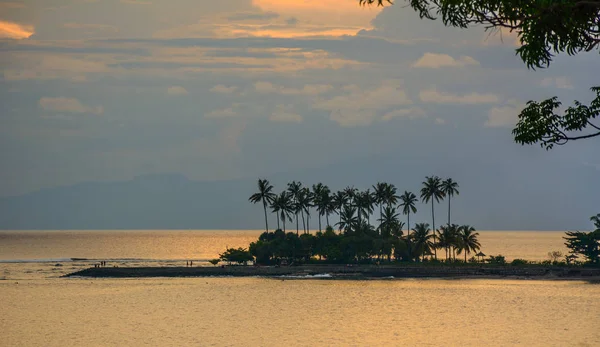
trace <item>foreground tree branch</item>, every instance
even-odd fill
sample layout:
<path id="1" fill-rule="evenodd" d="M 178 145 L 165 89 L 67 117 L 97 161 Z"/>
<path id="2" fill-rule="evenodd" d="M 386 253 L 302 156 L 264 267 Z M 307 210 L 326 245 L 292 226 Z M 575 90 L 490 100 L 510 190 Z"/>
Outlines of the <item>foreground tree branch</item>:
<path id="1" fill-rule="evenodd" d="M 555 53 L 566 52 L 569 56 L 584 51 L 600 50 L 600 0 L 418 0 L 406 0 L 409 6 L 423 18 L 434 20 L 440 18 L 446 26 L 465 28 L 475 25 L 483 25 L 486 30 L 498 30 L 505 28 L 517 33 L 521 46 L 516 49 L 516 53 L 530 69 L 549 67 Z M 598 96 L 588 107 L 575 100 L 574 106 L 568 108 L 562 116 L 553 113 L 561 104 L 556 97 L 539 102 L 529 101 L 526 108 L 519 114 L 519 122 L 512 132 L 518 144 L 539 144 L 549 150 L 555 145 L 562 145 L 570 141 L 600 136 L 600 124 L 594 124 L 594 119 L 600 116 L 600 87 L 594 87 L 590 89 Z M 361 5 L 376 5 L 381 6 L 392 4 L 393 0 L 358 0 Z M 584 135 L 577 135 L 572 133 L 584 131 Z"/>
<path id="2" fill-rule="evenodd" d="M 555 145 L 564 145 L 569 141 L 590 138 L 600 136 L 600 127 L 592 122 L 597 118 L 600 118 L 600 87 L 593 87 L 590 89 L 596 93 L 596 98 L 591 102 L 589 106 L 584 105 L 577 101 L 561 115 L 556 114 L 555 110 L 561 106 L 561 104 L 556 97 L 539 102 L 529 101 L 526 108 L 519 114 L 519 121 L 512 132 L 515 137 L 516 142 L 522 144 L 532 144 L 539 143 L 543 147 L 550 149 Z M 592 129 L 592 132 L 581 135 L 571 135 L 572 132 L 585 132 Z"/>

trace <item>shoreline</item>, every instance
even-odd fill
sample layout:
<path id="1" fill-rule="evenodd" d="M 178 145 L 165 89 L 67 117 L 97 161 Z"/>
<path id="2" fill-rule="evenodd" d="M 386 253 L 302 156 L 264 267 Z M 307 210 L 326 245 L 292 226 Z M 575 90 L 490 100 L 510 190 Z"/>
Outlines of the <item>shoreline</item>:
<path id="1" fill-rule="evenodd" d="M 111 267 L 89 268 L 61 276 L 65 277 L 102 278 L 140 278 L 163 277 L 256 277 L 286 279 L 337 279 L 360 280 L 418 278 L 459 279 L 512 279 L 579 280 L 600 282 L 600 268 L 549 267 L 535 266 L 451 266 L 393 265 L 355 265 L 351 266 L 322 264 L 317 265 L 285 266 L 281 267 L 269 266 L 243 266 L 203 267 Z"/>

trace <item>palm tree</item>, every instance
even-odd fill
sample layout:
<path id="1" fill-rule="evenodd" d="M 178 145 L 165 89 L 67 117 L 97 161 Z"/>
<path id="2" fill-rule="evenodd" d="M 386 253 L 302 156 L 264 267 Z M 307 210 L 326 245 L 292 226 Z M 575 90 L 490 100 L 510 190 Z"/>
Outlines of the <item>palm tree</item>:
<path id="1" fill-rule="evenodd" d="M 268 180 L 264 179 L 258 179 L 258 192 L 250 196 L 249 201 L 253 203 L 257 203 L 262 201 L 264 210 L 265 223 L 266 227 L 266 231 L 268 232 L 267 203 L 268 204 L 272 203 L 276 195 L 272 191 L 273 187 Z"/>
<path id="2" fill-rule="evenodd" d="M 361 222 L 361 217 L 366 216 L 367 220 L 367 223 L 370 223 L 369 219 L 371 214 L 373 213 L 374 207 L 375 202 L 374 197 L 369 188 L 365 191 L 357 193 L 354 199 L 354 203 L 357 208 L 359 223 Z"/>
<path id="3" fill-rule="evenodd" d="M 372 186 L 374 190 L 374 201 L 379 207 L 380 216 L 378 220 L 382 220 L 383 218 L 383 214 L 382 207 L 385 201 L 386 201 L 387 183 L 381 182 L 377 182 L 377 184 Z"/>
<path id="4" fill-rule="evenodd" d="M 396 205 L 397 202 L 399 197 L 397 195 L 397 188 L 392 184 L 388 184 L 386 183 L 384 202 L 385 202 L 386 206 L 391 206 Z"/>
<path id="5" fill-rule="evenodd" d="M 380 223 L 378 229 L 381 235 L 385 237 L 389 237 L 391 235 L 392 229 L 400 224 L 398 217 L 400 216 L 396 212 L 395 208 L 389 206 L 385 206 L 387 207 L 383 210 L 382 217 L 378 220 Z"/>
<path id="6" fill-rule="evenodd" d="M 431 229 L 429 229 L 429 224 L 425 223 L 417 223 L 413 231 L 412 237 L 414 241 L 415 247 L 415 251 L 419 250 L 419 256 L 420 254 L 423 260 L 426 253 L 431 253 L 431 250 L 434 246 L 430 239 L 434 236 L 430 233 Z"/>
<path id="7" fill-rule="evenodd" d="M 308 188 L 302 188 L 299 195 L 297 199 L 297 209 L 302 213 L 302 217 L 304 232 L 307 233 L 309 229 L 310 208 L 312 207 L 313 203 L 313 198 L 312 194 Z M 305 221 L 304 214 L 306 214 L 306 223 Z"/>
<path id="8" fill-rule="evenodd" d="M 436 248 L 444 248 L 446 256 L 446 262 L 450 256 L 452 259 L 452 255 L 451 248 L 457 244 L 457 229 L 458 229 L 456 225 L 447 225 L 445 226 L 441 226 L 437 232 L 437 238 L 438 240 L 436 244 Z"/>
<path id="9" fill-rule="evenodd" d="M 448 197 L 448 225 L 450 225 L 450 206 L 451 198 L 454 194 L 459 195 L 459 191 L 458 190 L 459 186 L 457 182 L 453 181 L 452 178 L 447 178 L 449 179 L 444 180 L 441 185 L 441 190 L 443 191 L 444 195 Z"/>
<path id="10" fill-rule="evenodd" d="M 329 202 L 329 195 L 330 191 L 329 188 L 321 183 L 312 186 L 314 200 L 314 204 L 317 208 L 319 221 L 319 231 L 322 231 L 321 224 L 321 217 L 326 214 L 327 214 Z"/>
<path id="11" fill-rule="evenodd" d="M 275 197 L 271 205 L 272 212 L 276 213 L 278 225 L 279 230 L 279 220 L 283 221 L 283 231 L 286 232 L 286 219 L 292 222 L 292 216 L 294 209 L 292 198 L 290 192 L 284 191 L 280 193 L 280 195 Z"/>
<path id="12" fill-rule="evenodd" d="M 345 205 L 347 205 L 347 197 L 345 192 L 343 191 L 338 191 L 333 195 L 332 200 L 332 209 L 337 210 L 340 217 L 340 221 L 341 223 L 341 219 L 342 211 Z"/>
<path id="13" fill-rule="evenodd" d="M 405 191 L 400 197 L 401 202 L 400 205 L 403 209 L 402 210 L 403 214 L 407 215 L 407 234 L 410 234 L 410 215 L 411 211 L 415 214 L 417 210 L 415 205 L 418 200 L 415 194 L 411 192 Z"/>
<path id="14" fill-rule="evenodd" d="M 457 251 L 459 255 L 464 250 L 465 258 L 465 264 L 467 261 L 467 253 L 470 253 L 471 251 L 475 252 L 481 248 L 481 246 L 478 240 L 479 235 L 473 227 L 468 225 L 464 225 L 459 228 L 459 240 L 458 244 L 459 246 Z"/>
<path id="15" fill-rule="evenodd" d="M 443 199 L 444 195 L 443 191 L 441 189 L 441 179 L 437 176 L 429 177 L 429 175 L 423 183 L 423 187 L 421 190 L 421 199 L 426 203 L 431 201 L 432 211 L 432 225 L 434 232 L 434 243 L 436 243 L 435 228 L 434 200 L 439 203 L 439 201 Z M 436 260 L 437 258 L 437 251 L 434 247 L 434 254 Z"/>
<path id="16" fill-rule="evenodd" d="M 340 214 L 340 222 L 336 223 L 339 227 L 340 231 L 344 230 L 349 231 L 347 230 L 354 228 L 357 224 L 358 226 L 358 220 L 356 216 L 355 217 L 356 208 L 353 207 L 346 204 Z"/>
<path id="17" fill-rule="evenodd" d="M 293 200 L 295 219 L 296 220 L 297 234 L 298 236 L 299 228 L 299 223 L 298 214 L 301 210 L 297 208 L 298 206 L 298 197 L 302 188 L 302 183 L 294 181 L 293 181 L 286 186 L 288 186 L 287 191 L 290 193 Z"/>

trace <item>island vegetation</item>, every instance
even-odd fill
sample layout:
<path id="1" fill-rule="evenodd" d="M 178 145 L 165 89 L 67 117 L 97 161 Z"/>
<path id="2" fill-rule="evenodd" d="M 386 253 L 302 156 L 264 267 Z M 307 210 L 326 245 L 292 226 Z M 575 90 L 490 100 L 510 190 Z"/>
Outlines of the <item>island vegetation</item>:
<path id="1" fill-rule="evenodd" d="M 420 194 L 421 201 L 431 206 L 431 224 L 420 222 L 410 228 L 410 214 L 416 212 L 419 200 L 414 193 L 406 191 L 400 195 L 393 184 L 380 182 L 368 189 L 361 191 L 351 186 L 333 193 L 326 184 L 318 183 L 309 188 L 296 181 L 289 183 L 286 189 L 278 194 L 274 193 L 274 188 L 267 179 L 258 179 L 258 191 L 249 198 L 252 203 L 262 203 L 265 216 L 265 232 L 246 249 L 229 249 L 221 255 L 221 260 L 243 264 L 251 260 L 258 264 L 268 265 L 279 264 L 335 263 L 355 264 L 414 263 L 434 262 L 439 263 L 475 263 L 506 264 L 505 256 L 499 255 L 486 257 L 482 252 L 476 229 L 469 225 L 454 225 L 451 220 L 451 197 L 459 194 L 459 184 L 450 178 L 444 180 L 437 176 L 428 176 L 422 183 Z M 591 218 L 597 230 L 588 232 L 575 231 L 566 233 L 565 244 L 570 251 L 567 256 L 558 251 L 550 251 L 548 265 L 600 264 L 600 214 Z M 448 221 L 439 227 L 435 228 L 435 206 L 444 199 L 448 200 Z M 278 228 L 273 232 L 269 232 L 267 207 L 275 214 Z M 310 233 L 309 221 L 313 212 L 318 220 L 318 231 Z M 296 220 L 296 232 L 287 232 L 286 223 Z M 514 259 L 512 265 L 534 264 L 533 262 L 522 259 Z M 337 221 L 332 227 L 330 220 L 332 215 L 337 215 Z M 322 231 L 322 217 L 325 217 L 326 227 Z M 406 217 L 406 223 L 400 219 L 402 214 Z M 300 234 L 299 221 L 303 222 Z M 438 249 L 443 255 L 438 258 Z"/>
<path id="2" fill-rule="evenodd" d="M 444 261 L 456 261 L 458 256 L 463 256 L 465 262 L 481 248 L 476 230 L 470 225 L 451 224 L 451 197 L 459 194 L 459 184 L 451 179 L 442 180 L 438 175 L 425 178 L 420 194 L 422 202 L 431 204 L 432 225 L 420 222 L 410 229 L 410 214 L 416 212 L 418 200 L 414 193 L 406 191 L 400 196 L 394 184 L 379 182 L 363 192 L 351 186 L 334 193 L 323 183 L 315 184 L 310 188 L 297 181 L 290 182 L 285 190 L 276 195 L 272 185 L 265 179 L 258 179 L 258 191 L 249 198 L 250 202 L 262 204 L 265 217 L 265 232 L 249 246 L 249 252 L 258 264 L 303 263 L 318 261 L 329 263 L 361 263 L 401 261 L 408 262 L 421 262 L 431 259 L 438 259 L 437 250 L 444 250 Z M 448 219 L 445 225 L 435 229 L 435 204 L 446 198 L 448 199 Z M 276 215 L 277 229 L 273 232 L 269 232 L 267 207 Z M 314 233 L 309 232 L 312 214 L 318 219 L 318 231 Z M 287 232 L 287 222 L 295 222 L 296 232 Z M 406 223 L 401 220 L 401 215 L 406 215 Z M 333 215 L 337 215 L 335 223 L 331 223 Z M 229 259 L 228 254 L 223 254 L 223 260 Z M 300 220 L 303 224 L 300 234 Z M 323 231 L 323 218 L 326 226 Z"/>

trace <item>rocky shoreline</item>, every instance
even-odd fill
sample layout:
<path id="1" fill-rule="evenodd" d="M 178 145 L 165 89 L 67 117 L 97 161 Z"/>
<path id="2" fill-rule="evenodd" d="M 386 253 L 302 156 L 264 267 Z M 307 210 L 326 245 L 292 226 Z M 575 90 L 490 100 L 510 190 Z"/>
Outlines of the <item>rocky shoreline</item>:
<path id="1" fill-rule="evenodd" d="M 534 266 L 455 266 L 449 265 L 437 266 L 418 265 L 355 265 L 351 266 L 339 265 L 310 265 L 277 267 L 273 266 L 231 266 L 209 267 L 111 267 L 89 268 L 66 275 L 63 277 L 120 278 L 166 277 L 258 277 L 277 278 L 281 277 L 300 278 L 353 279 L 411 278 L 509 278 L 532 279 L 558 279 L 589 280 L 596 281 L 600 280 L 600 268 L 560 267 Z"/>

